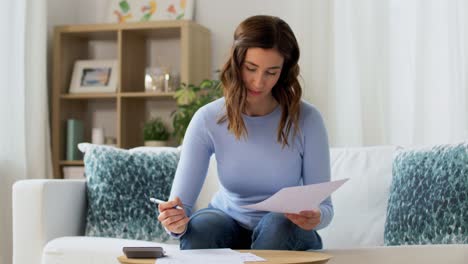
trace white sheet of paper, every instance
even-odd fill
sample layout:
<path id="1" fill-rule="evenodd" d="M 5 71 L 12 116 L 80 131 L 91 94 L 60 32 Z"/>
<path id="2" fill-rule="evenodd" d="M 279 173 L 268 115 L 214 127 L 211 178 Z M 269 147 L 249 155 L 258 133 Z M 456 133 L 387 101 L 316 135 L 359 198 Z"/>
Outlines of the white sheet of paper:
<path id="1" fill-rule="evenodd" d="M 156 259 L 156 264 L 183 264 L 187 263 L 200 264 L 217 264 L 221 263 L 230 264 L 244 264 L 240 253 L 231 249 L 222 248 L 224 249 L 210 249 L 188 250 L 166 250 L 166 257 Z"/>
<path id="2" fill-rule="evenodd" d="M 346 182 L 349 179 L 340 180 L 309 185 L 283 188 L 269 198 L 259 203 L 242 206 L 244 208 L 254 209 L 256 210 L 283 213 L 298 213 L 302 211 L 315 209 L 319 207 L 320 203 Z"/>
<path id="3" fill-rule="evenodd" d="M 239 253 L 241 254 L 241 258 L 243 262 L 261 262 L 266 261 L 265 259 L 258 256 L 252 253 Z"/>

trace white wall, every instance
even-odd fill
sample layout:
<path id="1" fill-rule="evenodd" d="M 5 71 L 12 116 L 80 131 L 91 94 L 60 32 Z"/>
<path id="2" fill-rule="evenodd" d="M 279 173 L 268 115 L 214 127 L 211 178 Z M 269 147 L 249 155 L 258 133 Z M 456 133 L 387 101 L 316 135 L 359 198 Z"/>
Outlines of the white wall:
<path id="1" fill-rule="evenodd" d="M 80 12 L 76 12 L 79 8 L 81 1 L 63 0 L 48 0 L 47 15 L 47 20 L 49 36 L 49 40 L 52 40 L 53 27 L 57 25 L 66 24 L 70 24 L 81 23 L 82 19 L 80 19 L 81 15 Z"/>
<path id="2" fill-rule="evenodd" d="M 52 53 L 53 35 L 54 27 L 58 25 L 79 23 L 79 13 L 75 11 L 79 5 L 80 1 L 62 0 L 47 0 L 47 30 L 48 34 L 47 43 L 47 48 L 48 52 L 47 57 L 47 74 L 48 80 L 49 94 L 51 94 L 51 83 L 52 61 Z M 49 105 L 51 105 L 51 101 L 49 98 Z"/>

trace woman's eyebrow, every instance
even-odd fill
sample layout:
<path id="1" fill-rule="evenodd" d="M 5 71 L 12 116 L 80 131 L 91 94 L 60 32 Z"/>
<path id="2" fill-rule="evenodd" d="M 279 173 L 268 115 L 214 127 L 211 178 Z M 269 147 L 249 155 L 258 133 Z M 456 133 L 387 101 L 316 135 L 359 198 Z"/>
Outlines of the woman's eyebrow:
<path id="1" fill-rule="evenodd" d="M 258 65 L 252 62 L 246 60 L 245 63 L 247 63 L 253 66 L 258 67 L 259 67 Z M 268 68 L 266 69 L 281 69 L 281 66 L 273 66 Z"/>

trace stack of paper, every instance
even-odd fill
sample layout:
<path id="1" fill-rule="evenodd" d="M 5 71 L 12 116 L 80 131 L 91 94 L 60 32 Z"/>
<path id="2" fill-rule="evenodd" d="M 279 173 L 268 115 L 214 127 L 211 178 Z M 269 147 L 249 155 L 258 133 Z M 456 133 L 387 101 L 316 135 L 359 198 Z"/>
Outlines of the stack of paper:
<path id="1" fill-rule="evenodd" d="M 167 257 L 159 258 L 156 261 L 157 264 L 180 264 L 184 263 L 201 264 L 217 264 L 221 263 L 226 264 L 242 264 L 246 261 L 265 261 L 265 259 L 259 257 L 251 253 L 240 253 L 236 251 L 229 249 L 203 249 L 199 250 L 171 250 L 166 252 Z"/>

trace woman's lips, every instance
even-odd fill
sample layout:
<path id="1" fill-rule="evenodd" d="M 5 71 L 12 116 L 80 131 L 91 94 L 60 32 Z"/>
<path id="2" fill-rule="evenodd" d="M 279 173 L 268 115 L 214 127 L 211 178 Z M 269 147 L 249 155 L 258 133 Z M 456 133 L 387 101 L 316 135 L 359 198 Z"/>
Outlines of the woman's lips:
<path id="1" fill-rule="evenodd" d="M 254 96 L 262 95 L 260 94 L 263 92 L 259 91 L 255 91 L 248 89 L 248 93 Z"/>

